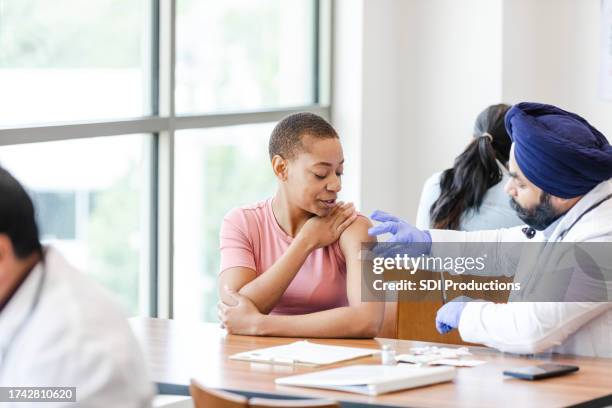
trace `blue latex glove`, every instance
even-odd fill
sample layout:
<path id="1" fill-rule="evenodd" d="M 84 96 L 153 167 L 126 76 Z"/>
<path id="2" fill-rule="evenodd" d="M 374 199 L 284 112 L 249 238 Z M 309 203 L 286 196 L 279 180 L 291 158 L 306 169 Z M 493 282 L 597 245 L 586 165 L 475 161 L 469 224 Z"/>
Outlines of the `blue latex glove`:
<path id="1" fill-rule="evenodd" d="M 461 296 L 448 303 L 444 304 L 438 311 L 436 317 L 436 327 L 439 333 L 445 334 L 458 327 L 461 315 L 467 303 L 465 302 L 471 300 L 469 297 Z"/>
<path id="2" fill-rule="evenodd" d="M 430 254 L 432 241 L 429 231 L 422 231 L 402 220 L 392 215 L 376 209 L 369 218 L 382 223 L 368 229 L 368 235 L 375 236 L 390 232 L 391 236 L 386 242 L 392 243 L 411 244 L 420 244 L 411 246 L 409 251 L 405 245 L 403 251 L 400 247 L 395 251 L 400 253 L 407 252 L 413 255 Z M 392 256 L 393 251 L 387 245 L 386 250 L 388 256 Z"/>

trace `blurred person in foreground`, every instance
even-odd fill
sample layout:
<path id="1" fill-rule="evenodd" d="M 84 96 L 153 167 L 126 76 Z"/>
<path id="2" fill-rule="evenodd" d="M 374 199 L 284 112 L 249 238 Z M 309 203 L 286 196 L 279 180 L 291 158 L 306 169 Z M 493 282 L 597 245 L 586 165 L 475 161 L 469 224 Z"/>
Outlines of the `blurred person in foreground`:
<path id="1" fill-rule="evenodd" d="M 148 376 L 143 355 L 121 310 L 103 288 L 68 263 L 54 248 L 41 246 L 32 201 L 18 181 L 8 172 L 0 166 L 0 387 L 76 387 L 76 402 L 44 402 L 47 407 L 68 406 L 91 407 L 150 407 L 154 390 Z M 39 403 L 15 402 L 14 406 L 23 407 Z"/>

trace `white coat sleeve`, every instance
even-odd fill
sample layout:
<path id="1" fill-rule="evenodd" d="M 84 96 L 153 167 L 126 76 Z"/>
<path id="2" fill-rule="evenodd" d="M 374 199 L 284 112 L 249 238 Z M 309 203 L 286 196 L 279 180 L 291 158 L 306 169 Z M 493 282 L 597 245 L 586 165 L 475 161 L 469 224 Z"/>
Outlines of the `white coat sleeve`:
<path id="1" fill-rule="evenodd" d="M 495 242 L 500 243 L 525 242 L 525 236 L 522 232 L 523 226 L 518 226 L 516 227 L 490 230 L 470 231 L 440 230 L 434 229 L 429 230 L 433 242 L 456 242 L 471 243 L 486 242 L 491 243 Z"/>
<path id="2" fill-rule="evenodd" d="M 488 256 L 485 271 L 472 273 L 476 275 L 499 276 L 514 276 L 521 253 L 520 249 L 526 239 L 521 226 L 516 227 L 492 230 L 472 231 L 439 230 L 435 229 L 429 230 L 432 240 L 431 255 L 435 257 L 480 257 L 485 254 Z"/>
<path id="3" fill-rule="evenodd" d="M 605 312 L 612 309 L 612 303 L 574 302 L 558 303 L 552 302 L 520 302 L 504 304 L 497 304 L 489 302 L 471 302 L 466 305 L 461 316 L 459 324 L 459 331 L 463 341 L 478 343 L 507 352 L 523 354 L 532 354 L 542 352 L 558 345 L 588 322 Z"/>
<path id="4" fill-rule="evenodd" d="M 69 316 L 62 320 L 49 314 L 49 325 L 36 327 L 38 336 L 32 341 L 35 346 L 31 353 L 37 357 L 25 358 L 29 365 L 20 368 L 25 375 L 21 376 L 26 379 L 23 385 L 34 386 L 61 386 L 76 387 L 76 402 L 56 402 L 44 403 L 45 407 L 60 408 L 77 406 L 91 408 L 121 407 L 126 408 L 143 408 L 150 407 L 155 390 L 149 378 L 144 357 L 126 321 L 108 322 L 92 332 L 92 327 L 75 326 Z M 113 313 L 109 309 L 105 307 L 104 312 Z"/>

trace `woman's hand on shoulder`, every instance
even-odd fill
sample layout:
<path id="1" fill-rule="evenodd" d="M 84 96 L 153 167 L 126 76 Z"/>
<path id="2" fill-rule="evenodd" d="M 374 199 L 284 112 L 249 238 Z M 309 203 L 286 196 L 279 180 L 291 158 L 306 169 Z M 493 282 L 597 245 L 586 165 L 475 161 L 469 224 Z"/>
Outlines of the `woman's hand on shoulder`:
<path id="1" fill-rule="evenodd" d="M 353 204 L 349 203 L 338 202 L 337 204 L 329 214 L 323 217 L 319 216 L 315 216 L 309 219 L 303 226 L 298 234 L 299 238 L 305 240 L 312 249 L 321 248 L 330 245 L 338 240 L 344 231 L 354 222 L 358 215 Z"/>

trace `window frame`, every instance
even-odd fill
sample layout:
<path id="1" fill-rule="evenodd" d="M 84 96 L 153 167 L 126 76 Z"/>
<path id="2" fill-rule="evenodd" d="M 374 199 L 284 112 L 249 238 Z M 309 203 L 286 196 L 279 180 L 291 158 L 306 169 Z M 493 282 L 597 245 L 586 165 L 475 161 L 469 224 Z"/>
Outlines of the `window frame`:
<path id="1" fill-rule="evenodd" d="M 151 0 L 147 18 L 151 21 L 150 42 L 149 86 L 151 115 L 131 118 L 72 122 L 13 127 L 0 127 L 0 146 L 88 138 L 137 134 L 152 134 L 148 157 L 150 185 L 145 188 L 151 201 L 148 230 L 150 234 L 149 256 L 147 260 L 149 272 L 141 284 L 141 311 L 147 309 L 150 317 L 173 318 L 173 291 L 174 171 L 174 146 L 176 130 L 200 129 L 277 121 L 289 114 L 301 111 L 313 112 L 329 120 L 331 116 L 331 90 L 332 0 L 313 0 L 314 18 L 314 100 L 311 105 L 291 106 L 275 109 L 241 111 L 210 114 L 176 115 L 175 106 L 176 0 Z"/>

